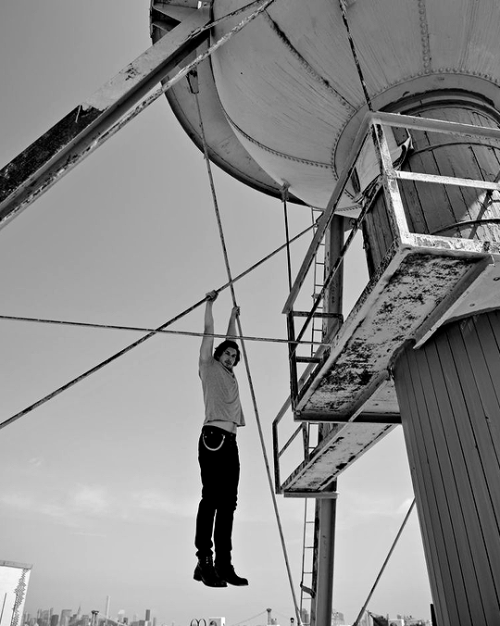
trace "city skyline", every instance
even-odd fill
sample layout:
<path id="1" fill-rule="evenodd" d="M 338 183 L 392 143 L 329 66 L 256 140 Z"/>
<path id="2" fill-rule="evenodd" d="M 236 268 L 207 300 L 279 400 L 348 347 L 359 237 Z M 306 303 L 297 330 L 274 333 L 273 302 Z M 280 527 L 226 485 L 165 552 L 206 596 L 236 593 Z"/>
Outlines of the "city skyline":
<path id="1" fill-rule="evenodd" d="M 106 610 L 109 606 L 109 595 L 106 600 L 106 608 L 103 613 L 95 609 L 87 612 L 80 607 L 75 613 L 72 609 L 61 609 L 59 614 L 54 608 L 46 609 L 37 609 L 35 616 L 25 612 L 23 618 L 23 626 L 68 626 L 94 626 L 110 624 L 123 624 L 129 626 L 170 626 L 168 622 L 160 622 L 155 615 L 151 615 L 151 609 L 144 609 L 142 614 L 144 619 L 140 618 L 138 612 L 128 616 L 123 609 L 118 610 L 115 620 L 111 615 L 106 615 Z M 258 615 L 242 620 L 242 622 L 252 622 L 259 618 L 263 615 L 267 615 L 267 621 L 270 619 L 272 624 L 277 623 L 277 618 L 272 617 L 272 608 L 267 608 Z M 221 616 L 217 617 L 213 616 L 211 619 L 217 619 L 225 623 L 225 617 Z M 295 618 L 292 616 L 286 623 Z M 192 619 L 202 619 L 196 617 Z M 172 626 L 176 623 L 172 621 Z M 228 623 L 224 626 L 230 626 Z"/>
<path id="2" fill-rule="evenodd" d="M 116 614 L 116 619 L 112 618 L 108 613 L 110 605 L 110 599 L 107 595 L 104 613 L 96 609 L 87 612 L 83 611 L 80 606 L 76 613 L 71 609 L 61 609 L 60 614 L 52 608 L 48 609 L 37 609 L 36 616 L 25 613 L 23 617 L 23 626 L 101 626 L 122 624 L 128 626 L 158 626 L 169 626 L 165 623 L 157 622 L 157 617 L 151 614 L 151 609 L 144 609 L 142 613 L 143 619 L 135 612 L 130 619 L 122 608 Z M 380 621 L 387 619 L 389 623 L 387 626 L 430 626 L 430 621 L 408 615 L 385 616 L 367 611 L 360 621 L 360 626 L 378 626 Z M 267 608 L 258 615 L 239 621 L 235 626 L 260 620 L 263 615 L 267 616 L 266 624 L 280 624 L 279 618 L 273 617 L 273 608 Z M 332 613 L 331 626 L 344 626 L 345 622 L 343 613 L 334 609 Z M 227 624 L 223 616 L 208 618 L 207 624 L 213 619 L 215 624 L 220 624 L 224 626 L 232 626 Z M 293 616 L 285 622 L 281 619 L 281 624 L 291 625 L 295 623 L 295 617 Z M 303 618 L 306 624 L 308 619 L 306 614 Z M 192 618 L 196 620 L 203 618 Z M 176 623 L 172 622 L 172 626 Z"/>
<path id="3" fill-rule="evenodd" d="M 158 626 L 169 626 L 165 623 L 157 622 L 157 617 L 151 614 L 151 609 L 144 609 L 142 614 L 144 619 L 140 619 L 139 614 L 135 613 L 130 619 L 122 608 L 116 614 L 116 619 L 112 618 L 108 613 L 110 605 L 110 599 L 107 595 L 104 613 L 96 609 L 86 612 L 79 607 L 77 613 L 70 609 L 61 609 L 60 614 L 52 608 L 48 609 L 37 609 L 36 616 L 24 613 L 23 620 L 23 626 L 101 626 L 122 624 L 128 626 Z M 367 611 L 360 621 L 360 626 L 378 626 L 378 620 L 388 619 L 388 626 L 430 626 L 430 622 L 421 618 L 406 615 L 386 616 Z M 267 616 L 266 624 L 280 624 L 279 618 L 273 617 L 273 608 L 267 608 L 259 614 L 240 621 L 235 626 L 260 620 L 263 615 Z M 331 626 L 345 626 L 344 614 L 334 609 L 332 613 Z M 225 626 L 232 626 L 227 624 L 223 616 L 208 618 L 207 623 L 213 619 L 215 624 Z M 281 624 L 291 625 L 296 622 L 293 615 L 285 622 L 281 619 Z M 307 613 L 303 617 L 306 624 L 308 620 Z M 203 618 L 192 618 L 198 620 Z M 172 626 L 176 625 L 172 621 Z"/>
<path id="4" fill-rule="evenodd" d="M 95 619 L 112 623 L 117 623 L 132 624 L 142 622 L 155 624 L 157 620 L 156 616 L 151 616 L 151 609 L 143 609 L 141 613 L 137 612 L 127 615 L 124 609 L 119 609 L 113 612 L 110 608 L 110 597 L 106 596 L 103 611 L 97 608 L 89 609 L 80 605 L 76 611 L 66 608 L 56 609 L 52 606 L 47 609 L 43 609 L 39 608 L 32 614 L 28 612 L 24 612 L 24 619 L 25 623 L 35 620 L 38 624 L 42 624 L 46 623 L 50 626 L 67 626 L 71 623 L 74 623 L 81 619 L 93 621 Z M 139 618 L 142 613 L 143 619 Z"/>

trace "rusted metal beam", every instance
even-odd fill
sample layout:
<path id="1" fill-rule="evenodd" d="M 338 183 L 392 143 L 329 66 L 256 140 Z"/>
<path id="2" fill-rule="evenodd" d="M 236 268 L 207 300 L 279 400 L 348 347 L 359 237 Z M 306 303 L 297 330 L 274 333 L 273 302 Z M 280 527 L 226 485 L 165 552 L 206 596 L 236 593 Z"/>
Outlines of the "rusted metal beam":
<path id="1" fill-rule="evenodd" d="M 491 128 L 456 122 L 411 116 L 399 114 L 382 112 L 380 111 L 370 114 L 370 120 L 374 123 L 397 128 L 404 128 L 425 131 L 441 132 L 447 134 L 455 135 L 463 137 L 479 137 L 493 139 L 500 139 L 500 129 Z"/>
<path id="2" fill-rule="evenodd" d="M 338 493 L 335 491 L 325 491 L 321 492 L 311 491 L 303 490 L 305 491 L 286 492 L 282 495 L 287 498 L 311 498 L 317 500 L 333 500 L 337 499 Z"/>
<path id="3" fill-rule="evenodd" d="M 457 186 L 462 187 L 467 187 L 492 191 L 500 191 L 500 183 L 481 180 L 477 180 L 465 178 L 461 178 L 446 176 L 415 172 L 399 171 L 394 170 L 391 174 L 391 178 L 396 178 L 402 180 L 408 180 L 418 182 Z"/>
<path id="4" fill-rule="evenodd" d="M 322 360 L 322 358 L 318 356 L 297 356 L 296 358 L 296 362 L 301 363 L 320 363 Z"/>
<path id="5" fill-rule="evenodd" d="M 372 126 L 372 138 L 375 150 L 381 168 L 380 172 L 385 193 L 386 202 L 389 204 L 388 218 L 393 227 L 393 231 L 395 235 L 394 241 L 400 245 L 402 240 L 409 235 L 408 225 L 399 188 L 397 182 L 394 178 L 395 173 L 385 131 L 382 126 L 374 123 Z"/>
<path id="6" fill-rule="evenodd" d="M 204 28 L 210 21 L 209 11 L 204 9 L 196 11 L 121 71 L 87 100 L 73 110 L 0 171 L 0 228 L 4 226 L 84 158 L 96 145 L 100 137 L 172 70 L 183 59 L 208 38 L 210 32 Z"/>
<path id="7" fill-rule="evenodd" d="M 336 313 L 331 313 L 320 311 L 314 311 L 313 317 L 317 318 L 332 319 L 338 319 L 342 320 L 344 315 Z M 298 311 L 294 310 L 292 313 L 294 317 L 307 317 L 310 315 L 310 311 Z"/>
<path id="8" fill-rule="evenodd" d="M 394 413 L 389 414 L 385 413 L 363 412 L 358 414 L 354 420 L 349 416 L 340 416 L 334 415 L 329 420 L 329 415 L 324 413 L 311 411 L 305 411 L 300 413 L 300 422 L 306 422 L 317 423 L 327 419 L 329 424 L 345 424 L 350 423 L 355 424 L 368 424 L 391 425 L 396 425 L 401 424 L 401 415 Z"/>

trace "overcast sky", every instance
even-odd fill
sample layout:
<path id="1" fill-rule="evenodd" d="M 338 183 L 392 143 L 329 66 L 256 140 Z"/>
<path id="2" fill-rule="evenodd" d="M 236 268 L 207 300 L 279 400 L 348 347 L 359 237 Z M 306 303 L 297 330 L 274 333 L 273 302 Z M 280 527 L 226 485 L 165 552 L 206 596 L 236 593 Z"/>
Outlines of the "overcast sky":
<path id="1" fill-rule="evenodd" d="M 242 474 L 234 537 L 234 561 L 237 571 L 251 580 L 248 588 L 209 589 L 192 580 L 194 522 L 200 490 L 196 448 L 203 416 L 202 393 L 197 371 L 199 339 L 179 336 L 156 337 L 0 432 L 0 559 L 34 564 L 25 610 L 49 607 L 104 611 L 108 594 L 113 615 L 123 608 L 130 617 L 149 608 L 162 624 L 188 624 L 193 617 L 225 616 L 227 625 L 264 623 L 265 617 L 247 619 L 271 607 L 280 624 L 287 624 L 294 611 L 243 365 L 237 369 L 248 425 L 239 434 Z M 179 126 L 163 97 L 0 232 L 0 314 L 147 327 L 157 327 L 227 281 L 203 158 Z M 0 23 L 0 133 L 0 162 L 4 165 L 149 46 L 149 2 L 138 0 L 3 0 Z M 399 427 L 339 478 L 334 605 L 352 623 L 366 598 L 413 497 L 402 432 Z M 138 338 L 128 332 L 0 321 L 1 421 L 13 415 Z M 282 204 L 251 190 L 215 169 L 215 178 L 231 264 L 235 276 L 284 242 Z M 417 517 L 414 512 L 369 607 L 373 612 L 429 617 L 430 595 Z M 254 336 L 284 338 L 286 330 L 281 310 L 287 295 L 286 260 L 282 253 L 236 285 L 244 333 Z M 269 456 L 272 449 L 271 424 L 289 391 L 287 351 L 283 344 L 248 342 L 247 347 Z M 302 500 L 278 498 L 297 596 L 301 573 Z M 359 245 L 357 261 L 352 261 L 346 301 L 352 304 L 365 277 Z M 214 305 L 217 332 L 224 332 L 231 304 L 227 290 Z M 295 234 L 310 224 L 309 209 L 290 206 L 291 231 Z M 176 329 L 201 332 L 204 312 L 200 307 L 175 325 Z M 309 242 L 294 246 L 295 272 Z"/>

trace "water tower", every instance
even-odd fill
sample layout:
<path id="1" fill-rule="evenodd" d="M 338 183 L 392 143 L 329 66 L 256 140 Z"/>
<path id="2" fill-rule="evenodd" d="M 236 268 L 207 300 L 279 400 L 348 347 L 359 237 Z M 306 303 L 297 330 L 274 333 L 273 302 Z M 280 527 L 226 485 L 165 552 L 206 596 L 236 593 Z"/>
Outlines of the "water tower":
<path id="1" fill-rule="evenodd" d="M 202 148 L 196 101 L 198 97 L 211 159 L 234 177 L 268 194 L 279 196 L 285 188 L 292 200 L 324 210 L 318 231 L 285 305 L 290 336 L 296 338 L 294 304 L 322 237 L 327 239 L 327 282 L 325 286 L 324 339 L 330 345 L 314 354 L 306 380 L 296 381 L 297 355 L 291 350 L 292 404 L 296 421 L 326 423 L 320 444 L 279 487 L 285 494 L 325 496 L 332 492 L 338 475 L 399 422 L 403 424 L 438 625 L 497 624 L 500 613 L 500 398 L 500 207 L 499 203 L 500 157 L 500 4 L 494 0 L 276 0 L 262 14 L 197 67 L 197 72 L 166 94 L 179 121 L 196 144 Z M 355 220 L 363 232 L 370 282 L 346 320 L 339 324 L 343 239 Z M 151 11 L 152 39 L 159 40 L 199 4 L 188 0 L 154 0 Z M 248 4 L 247 0 L 215 0 L 210 7 L 216 20 Z M 228 33 L 254 6 L 217 25 L 211 32 L 212 43 Z"/>
<path id="2" fill-rule="evenodd" d="M 284 495 L 316 498 L 322 538 L 334 521 L 336 480 L 339 474 L 399 423 L 403 425 L 438 626 L 497 625 L 500 613 L 500 278 L 500 5 L 498 0 L 220 0 L 152 0 L 151 33 L 154 45 L 0 171 L 0 228 L 121 127 L 123 116 L 160 81 L 164 81 L 170 106 L 193 141 L 230 175 L 267 194 L 281 196 L 322 211 L 313 240 L 284 306 L 290 343 L 291 406 L 297 424 L 321 424 L 319 442 L 277 487 Z M 324 239 L 325 281 L 305 324 L 322 319 L 323 345 L 307 358 L 292 347 L 305 333 L 295 304 Z M 342 271 L 346 248 L 357 228 L 363 232 L 370 281 L 346 319 L 342 319 Z M 330 621 L 333 538 L 318 546 L 319 564 L 313 622 L 322 626 Z M 181 82 L 169 83 L 182 67 L 187 71 Z M 256 17 L 240 30 L 236 26 L 256 11 Z M 205 139 L 199 129 L 198 106 L 204 123 Z"/>

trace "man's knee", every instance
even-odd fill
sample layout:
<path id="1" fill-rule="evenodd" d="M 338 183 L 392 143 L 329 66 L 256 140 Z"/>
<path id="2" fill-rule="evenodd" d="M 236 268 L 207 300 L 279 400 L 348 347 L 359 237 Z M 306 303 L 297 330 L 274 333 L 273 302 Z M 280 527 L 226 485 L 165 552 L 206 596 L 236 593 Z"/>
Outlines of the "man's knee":
<path id="1" fill-rule="evenodd" d="M 234 512 L 237 506 L 237 494 L 231 494 L 230 496 L 226 495 L 225 497 L 219 497 L 217 505 L 217 510 L 222 510 L 230 512 Z"/>

